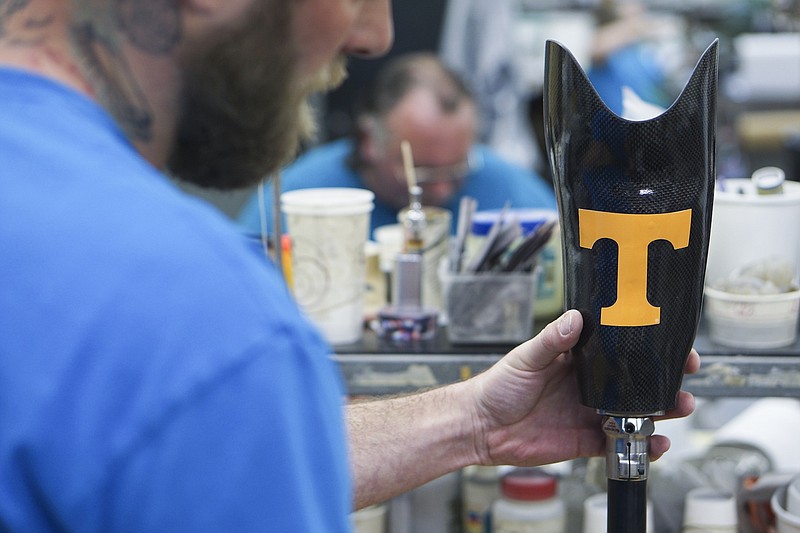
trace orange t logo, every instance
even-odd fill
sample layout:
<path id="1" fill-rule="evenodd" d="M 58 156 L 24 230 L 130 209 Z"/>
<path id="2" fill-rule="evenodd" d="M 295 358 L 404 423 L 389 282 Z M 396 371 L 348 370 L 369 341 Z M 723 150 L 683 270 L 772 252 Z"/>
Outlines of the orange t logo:
<path id="1" fill-rule="evenodd" d="M 652 306 L 647 299 L 647 269 L 649 244 L 657 240 L 667 240 L 677 250 L 688 246 L 691 224 L 691 209 L 672 213 L 654 214 L 625 214 L 579 209 L 578 216 L 580 247 L 591 249 L 598 240 L 606 238 L 616 241 L 618 248 L 617 299 L 613 305 L 601 309 L 600 324 L 608 326 L 642 326 L 660 324 L 660 308 Z"/>

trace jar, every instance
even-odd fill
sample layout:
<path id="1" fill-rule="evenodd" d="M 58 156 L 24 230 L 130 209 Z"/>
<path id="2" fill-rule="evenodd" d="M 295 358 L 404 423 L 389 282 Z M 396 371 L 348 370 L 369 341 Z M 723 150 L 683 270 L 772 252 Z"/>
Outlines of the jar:
<path id="1" fill-rule="evenodd" d="M 538 468 L 518 468 L 501 477 L 501 498 L 495 502 L 492 508 L 492 533 L 563 533 L 565 529 L 565 508 L 563 502 L 557 496 L 557 478 Z"/>
<path id="2" fill-rule="evenodd" d="M 462 532 L 467 533 L 491 533 L 490 518 L 491 505 L 500 497 L 499 467 L 493 466 L 470 465 L 462 470 Z"/>
<path id="3" fill-rule="evenodd" d="M 460 496 L 460 471 L 451 472 L 404 493 L 392 499 L 388 513 L 389 522 L 387 530 L 392 533 L 445 533 L 459 531 L 460 517 L 458 513 Z"/>
<path id="4" fill-rule="evenodd" d="M 350 518 L 354 533 L 385 533 L 386 529 L 386 517 L 388 508 L 388 504 L 382 503 L 360 509 L 351 513 Z"/>

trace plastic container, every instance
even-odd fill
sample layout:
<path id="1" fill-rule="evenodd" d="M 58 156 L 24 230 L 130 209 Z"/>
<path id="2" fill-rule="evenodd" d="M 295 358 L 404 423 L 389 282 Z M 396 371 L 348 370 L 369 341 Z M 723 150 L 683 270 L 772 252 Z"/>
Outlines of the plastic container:
<path id="1" fill-rule="evenodd" d="M 555 477 L 539 469 L 520 468 L 512 471 L 501 478 L 501 498 L 495 502 L 492 508 L 492 533 L 564 533 L 566 520 L 564 503 L 557 497 L 557 481 Z"/>
<path id="2" fill-rule="evenodd" d="M 551 319 L 563 311 L 564 299 L 563 262 L 559 228 L 557 224 L 551 237 L 540 253 L 539 264 L 541 271 L 537 284 L 536 296 L 537 304 L 534 310 L 534 318 Z M 479 211 L 474 214 L 470 230 L 465 245 L 465 257 L 469 260 L 480 250 L 492 226 L 499 218 L 501 210 L 492 210 Z M 546 209 L 509 209 L 509 216 L 515 216 L 520 224 L 522 235 L 528 235 L 546 222 L 552 220 L 558 220 L 558 211 Z"/>
<path id="3" fill-rule="evenodd" d="M 796 289 L 786 293 L 759 295 L 761 294 L 735 294 L 721 291 L 707 286 L 704 291 L 704 311 L 709 327 L 709 335 L 712 341 L 725 346 L 746 349 L 764 349 L 784 347 L 791 345 L 796 341 L 797 335 L 798 315 L 800 311 L 800 290 Z"/>
<path id="4" fill-rule="evenodd" d="M 705 283 L 713 286 L 718 279 L 726 277 L 737 268 L 772 257 L 782 258 L 794 266 L 797 273 L 800 266 L 800 182 L 787 181 L 783 183 L 783 192 L 778 194 L 758 194 L 757 184 L 752 179 L 726 179 L 723 183 L 724 189 L 715 191 L 711 233 Z"/>
<path id="5" fill-rule="evenodd" d="M 703 532 L 736 533 L 738 523 L 735 496 L 731 493 L 726 492 L 710 487 L 698 487 L 689 491 L 685 498 L 683 525 L 683 533 L 699 533 Z"/>
<path id="6" fill-rule="evenodd" d="M 530 273 L 495 273 L 457 274 L 445 270 L 441 272 L 445 306 L 448 319 L 447 335 L 450 343 L 497 344 L 507 344 L 523 342 L 531 337 L 533 332 L 533 316 L 537 285 L 538 269 Z"/>
<path id="7" fill-rule="evenodd" d="M 776 517 L 776 525 L 777 533 L 800 533 L 800 515 L 789 512 L 786 507 L 787 486 L 785 485 L 774 492 L 770 501 L 770 507 Z"/>

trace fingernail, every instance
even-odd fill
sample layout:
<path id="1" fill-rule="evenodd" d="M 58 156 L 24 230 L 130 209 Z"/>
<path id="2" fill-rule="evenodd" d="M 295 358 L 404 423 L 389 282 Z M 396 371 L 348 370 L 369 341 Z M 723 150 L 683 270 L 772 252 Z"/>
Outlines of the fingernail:
<path id="1" fill-rule="evenodd" d="M 562 336 L 566 336 L 570 334 L 572 330 L 572 313 L 568 312 L 562 316 L 559 320 L 558 325 L 558 330 Z"/>

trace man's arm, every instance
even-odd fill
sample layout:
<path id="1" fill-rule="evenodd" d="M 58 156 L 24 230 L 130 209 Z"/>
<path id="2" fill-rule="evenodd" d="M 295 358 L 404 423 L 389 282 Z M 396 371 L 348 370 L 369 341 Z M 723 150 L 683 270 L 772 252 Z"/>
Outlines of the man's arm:
<path id="1" fill-rule="evenodd" d="M 539 465 L 576 458 L 602 455 L 605 450 L 605 438 L 601 428 L 601 419 L 593 410 L 580 404 L 574 366 L 567 351 L 577 342 L 582 326 L 582 317 L 578 311 L 569 311 L 534 338 L 517 347 L 487 371 L 466 381 L 411 395 L 378 400 L 355 402 L 347 407 L 351 462 L 354 475 L 356 508 L 384 501 L 445 474 L 471 464 L 500 465 Z M 689 393 L 680 392 L 677 405 L 668 417 L 686 416 L 694 410 L 694 399 Z M 650 454 L 655 460 L 669 448 L 669 440 L 663 436 L 653 436 L 650 443 Z M 699 355 L 692 349 L 686 369 L 689 374 L 699 369 Z"/>

